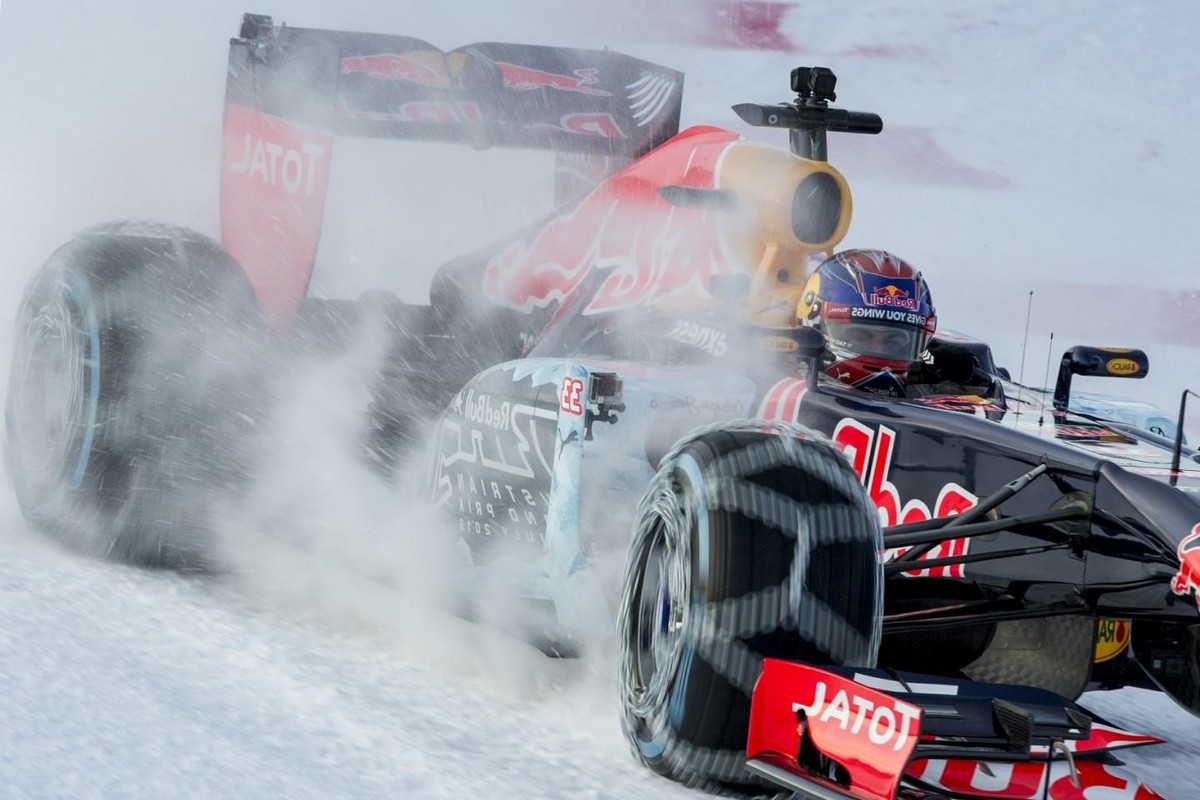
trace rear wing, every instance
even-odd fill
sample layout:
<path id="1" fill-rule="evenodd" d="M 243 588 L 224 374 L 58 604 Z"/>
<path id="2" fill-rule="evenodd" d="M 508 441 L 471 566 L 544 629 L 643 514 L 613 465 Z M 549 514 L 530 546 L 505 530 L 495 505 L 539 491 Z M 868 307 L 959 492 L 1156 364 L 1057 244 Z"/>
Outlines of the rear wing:
<path id="1" fill-rule="evenodd" d="M 226 94 L 222 167 L 222 234 L 225 247 L 242 263 L 270 319 L 282 325 L 297 311 L 305 293 L 319 239 L 334 138 L 348 136 L 460 143 L 478 147 L 515 147 L 551 150 L 570 158 L 568 174 L 595 181 L 668 140 L 678 132 L 683 76 L 678 72 L 615 52 L 483 42 L 447 51 L 412 37 L 276 26 L 270 17 L 246 14 L 238 37 L 230 41 Z"/>

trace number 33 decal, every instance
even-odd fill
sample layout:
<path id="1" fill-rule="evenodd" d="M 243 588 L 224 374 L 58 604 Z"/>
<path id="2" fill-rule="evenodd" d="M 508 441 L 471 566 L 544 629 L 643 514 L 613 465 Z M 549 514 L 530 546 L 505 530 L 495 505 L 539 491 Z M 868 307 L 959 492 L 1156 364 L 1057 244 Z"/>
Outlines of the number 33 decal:
<path id="1" fill-rule="evenodd" d="M 583 380 L 567 376 L 563 380 L 560 397 L 560 410 L 571 415 L 580 416 L 583 412 L 582 404 Z"/>

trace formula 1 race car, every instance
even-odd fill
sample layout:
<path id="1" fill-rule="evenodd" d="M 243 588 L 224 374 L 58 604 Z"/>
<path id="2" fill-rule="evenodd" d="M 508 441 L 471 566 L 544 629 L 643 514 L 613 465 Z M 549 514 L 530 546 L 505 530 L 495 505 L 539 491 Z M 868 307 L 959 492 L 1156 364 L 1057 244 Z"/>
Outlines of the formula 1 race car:
<path id="1" fill-rule="evenodd" d="M 1152 686 L 1199 713 L 1200 464 L 1181 434 L 1071 411 L 1073 376 L 1144 377 L 1150 364 L 1142 351 L 1075 347 L 1064 353 L 1053 391 L 1017 385 L 995 366 L 984 342 L 936 333 L 899 394 L 864 392 L 825 375 L 825 338 L 800 322 L 810 255 L 833 252 L 850 225 L 850 188 L 826 159 L 828 131 L 879 133 L 879 116 L 833 108 L 835 76 L 821 67 L 793 71 L 793 102 L 734 107 L 744 122 L 788 131 L 791 152 L 745 141 L 719 127 L 678 130 L 682 75 L 614 52 L 484 43 L 444 52 L 416 39 L 275 26 L 270 18 L 248 14 L 230 47 L 222 168 L 222 243 L 164 224 L 118 223 L 87 231 L 55 253 L 24 295 L 6 413 L 8 467 L 28 520 L 77 547 L 138 563 L 207 568 L 208 511 L 251 477 L 256 426 L 271 396 L 266 365 L 299 342 L 337 347 L 370 321 L 391 333 L 362 436 L 367 457 L 389 476 L 407 453 L 428 451 L 428 490 L 455 538 L 463 594 L 499 582 L 521 602 L 521 632 L 549 652 L 568 654 L 581 638 L 617 634 L 624 729 L 637 757 L 654 771 L 691 785 L 759 794 L 784 787 L 809 798 L 1075 798 L 1100 785 L 1134 799 L 1159 796 L 1117 768 L 1113 750 L 1159 740 L 1122 731 L 1074 702 L 1087 687 Z M 489 250 L 449 262 L 436 275 L 427 306 L 376 294 L 345 302 L 305 297 L 318 246 L 335 135 L 553 149 L 559 155 L 560 212 Z M 879 308 L 906 308 L 891 291 Z"/>

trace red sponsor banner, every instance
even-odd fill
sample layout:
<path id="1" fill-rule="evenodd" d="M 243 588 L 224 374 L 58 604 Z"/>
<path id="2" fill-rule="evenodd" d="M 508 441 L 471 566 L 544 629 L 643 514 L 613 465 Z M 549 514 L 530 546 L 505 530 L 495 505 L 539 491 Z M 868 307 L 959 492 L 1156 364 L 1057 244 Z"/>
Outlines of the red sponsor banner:
<path id="1" fill-rule="evenodd" d="M 228 104 L 225 112 L 221 188 L 222 244 L 243 266 L 268 321 L 277 329 L 291 324 L 305 297 L 319 241 L 329 174 L 332 136 L 237 104 Z"/>

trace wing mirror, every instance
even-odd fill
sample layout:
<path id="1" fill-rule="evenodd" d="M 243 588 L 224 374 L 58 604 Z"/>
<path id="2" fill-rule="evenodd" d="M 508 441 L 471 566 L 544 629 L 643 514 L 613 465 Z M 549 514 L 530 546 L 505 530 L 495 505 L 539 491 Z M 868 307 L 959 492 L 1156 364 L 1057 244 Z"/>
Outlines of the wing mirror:
<path id="1" fill-rule="evenodd" d="M 1072 376 L 1077 375 L 1097 377 L 1144 378 L 1149 371 L 1149 362 L 1146 353 L 1139 349 L 1106 348 L 1083 346 L 1076 346 L 1063 353 L 1054 393 L 1054 408 L 1060 412 L 1068 409 Z"/>
<path id="2" fill-rule="evenodd" d="M 789 336 L 797 345 L 797 354 L 805 360 L 818 359 L 824 354 L 826 343 L 824 335 L 814 327 L 800 327 L 789 332 Z"/>

